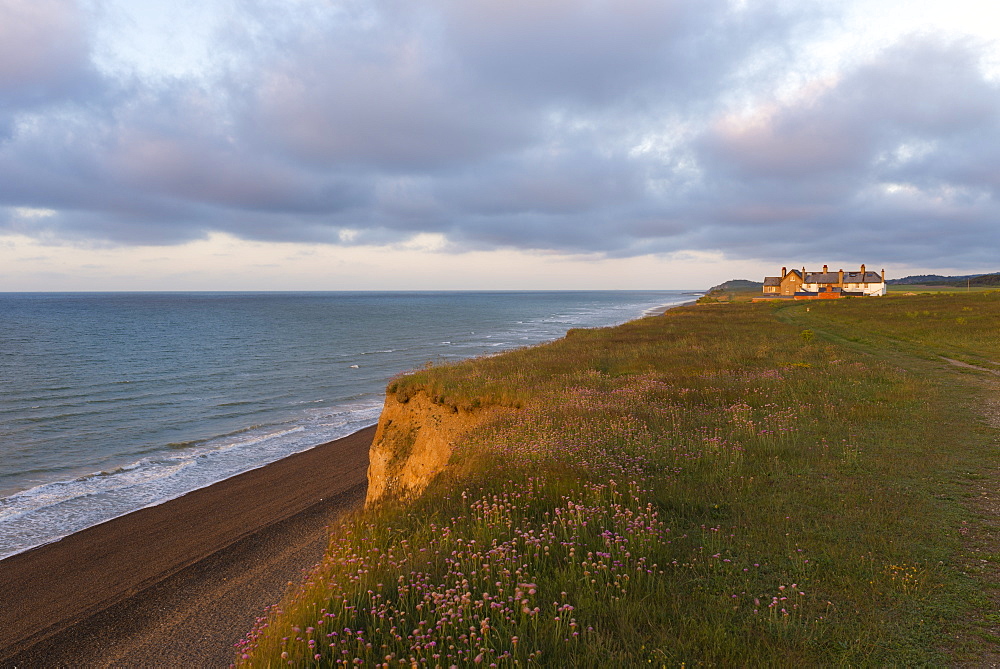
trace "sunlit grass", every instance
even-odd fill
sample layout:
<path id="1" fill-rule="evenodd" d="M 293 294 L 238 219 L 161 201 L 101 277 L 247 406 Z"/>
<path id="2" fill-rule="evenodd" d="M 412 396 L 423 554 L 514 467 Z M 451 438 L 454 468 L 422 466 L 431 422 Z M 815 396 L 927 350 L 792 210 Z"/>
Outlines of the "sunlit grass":
<path id="1" fill-rule="evenodd" d="M 891 284 L 886 287 L 889 294 L 904 294 L 908 295 L 917 294 L 934 294 L 943 293 L 947 294 L 997 291 L 997 286 L 946 286 L 924 285 Z"/>
<path id="2" fill-rule="evenodd" d="M 803 319 L 850 341 L 882 345 L 886 343 L 899 346 L 916 355 L 949 357 L 1000 369 L 1000 291 L 991 290 L 969 293 L 961 292 L 953 294 L 893 295 L 877 300 L 849 299 L 811 305 L 807 317 L 801 305 L 792 305 L 778 311 L 787 313 L 789 318 Z"/>
<path id="3" fill-rule="evenodd" d="M 947 627 L 974 603 L 969 584 L 954 565 L 963 515 L 955 473 L 985 466 L 987 442 L 932 382 L 816 336 L 802 337 L 802 325 L 777 322 L 772 305 L 731 304 L 680 309 L 615 328 L 577 332 L 549 345 L 422 371 L 396 379 L 389 390 L 404 395 L 422 391 L 452 406 L 502 405 L 510 408 L 469 436 L 421 498 L 359 514 L 337 531 L 324 562 L 259 624 L 240 648 L 241 661 L 256 666 L 352 665 L 357 666 L 679 666 L 683 663 L 730 666 L 870 665 L 939 663 Z M 882 305 L 889 310 L 877 326 L 916 338 L 929 337 L 891 300 L 843 301 L 814 322 L 861 322 Z M 948 338 L 987 356 L 996 354 L 974 311 L 967 316 L 976 336 Z M 982 307 L 996 318 L 1000 301 L 979 297 Z"/>

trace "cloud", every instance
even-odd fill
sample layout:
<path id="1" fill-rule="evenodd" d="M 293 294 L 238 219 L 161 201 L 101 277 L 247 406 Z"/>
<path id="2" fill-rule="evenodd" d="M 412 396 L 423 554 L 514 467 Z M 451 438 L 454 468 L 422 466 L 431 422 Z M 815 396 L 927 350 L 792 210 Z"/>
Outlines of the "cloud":
<path id="1" fill-rule="evenodd" d="M 935 254 L 978 256 L 973 238 L 996 239 L 989 220 L 997 214 L 996 185 L 990 170 L 997 162 L 1000 139 L 1000 88 L 979 71 L 977 48 L 913 36 L 881 52 L 835 79 L 806 89 L 790 102 L 765 104 L 748 114 L 717 117 L 697 143 L 698 158 L 711 178 L 707 185 L 726 203 L 706 215 L 734 234 L 732 252 L 741 247 L 757 253 L 768 236 L 800 236 L 798 247 L 810 252 L 859 244 L 879 247 L 886 258 L 932 260 Z M 941 235 L 941 227 L 955 222 L 967 226 L 969 234 Z M 929 228 L 940 238 L 933 245 L 927 242 Z M 761 237 L 757 243 L 746 234 L 752 230 Z"/>
<path id="2" fill-rule="evenodd" d="M 706 135 L 703 150 L 705 159 L 742 179 L 762 180 L 804 180 L 816 175 L 832 176 L 845 173 L 864 179 L 879 153 L 891 150 L 905 158 L 907 144 L 935 141 L 951 142 L 961 135 L 995 125 L 1000 91 L 978 71 L 975 52 L 968 47 L 914 38 L 886 50 L 835 81 L 807 87 L 793 102 L 780 105 L 765 105 L 743 118 L 721 118 Z"/>
<path id="3" fill-rule="evenodd" d="M 699 78 L 686 57 L 709 56 L 713 40 L 705 40 L 706 29 L 725 12 L 725 2 L 712 0 L 696 5 L 679 1 L 629 0 L 578 3 L 571 0 L 558 0 L 541 4 L 524 0 L 489 0 L 472 4 L 458 0 L 441 0 L 440 5 L 444 33 L 458 57 L 488 83 L 540 104 L 618 104 L 622 98 L 648 94 L 654 86 L 690 87 Z"/>
<path id="4" fill-rule="evenodd" d="M 6 0 L 0 7 L 0 109 L 6 107 L 41 104 L 75 97 L 98 82 L 88 63 L 90 46 L 86 33 L 85 18 L 76 3 L 71 0 Z"/>
<path id="5" fill-rule="evenodd" d="M 805 257 L 859 249 L 889 260 L 928 260 L 945 253 L 955 263 L 981 261 L 983 247 L 994 246 L 1000 168 L 1000 89 L 981 69 L 990 43 L 944 41 L 928 34 L 911 36 L 818 68 L 801 54 L 831 26 L 829 10 L 793 2 L 638 0 L 570 2 L 353 0 L 328 6 L 308 2 L 219 4 L 213 12 L 212 59 L 198 75 L 148 75 L 153 58 L 134 73 L 96 65 L 92 54 L 112 52 L 113 31 L 70 1 L 5 2 L 0 40 L 0 142 L 0 228 L 43 240 L 94 244 L 174 244 L 224 233 L 245 239 L 355 245 L 433 244 L 444 252 L 505 248 L 624 257 L 691 251 L 750 258 Z M 934 243 L 935 230 L 958 224 L 947 238 Z M 28 210 L 51 210 L 51 216 L 24 216 Z"/>

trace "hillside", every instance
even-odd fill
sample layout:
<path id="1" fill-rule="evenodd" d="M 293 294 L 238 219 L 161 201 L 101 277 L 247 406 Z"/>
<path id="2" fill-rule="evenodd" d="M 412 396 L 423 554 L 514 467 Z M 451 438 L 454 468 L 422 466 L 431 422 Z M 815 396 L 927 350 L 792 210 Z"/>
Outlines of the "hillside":
<path id="1" fill-rule="evenodd" d="M 961 280 L 956 281 L 942 282 L 942 285 L 955 285 L 960 287 L 965 285 L 976 286 L 993 286 L 1000 285 L 1000 273 L 993 273 L 970 278 L 965 281 Z"/>
<path id="2" fill-rule="evenodd" d="M 382 468 L 395 478 L 365 512 L 337 529 L 326 558 L 248 636 L 238 661 L 247 666 L 526 666 L 857 666 L 984 665 L 982 653 L 997 647 L 990 557 L 1000 552 L 989 532 L 991 518 L 966 505 L 996 494 L 994 433 L 984 428 L 982 373 L 945 363 L 940 356 L 992 370 L 1000 368 L 994 324 L 1000 316 L 1000 292 L 821 302 L 686 306 L 613 328 L 570 331 L 564 339 L 541 346 L 419 371 L 391 383 L 380 431 L 393 433 Z M 431 443 L 447 464 L 407 472 L 409 459 Z"/>
<path id="3" fill-rule="evenodd" d="M 938 275 L 917 275 L 909 276 L 899 279 L 887 279 L 886 283 L 892 285 L 915 285 L 964 287 L 968 285 L 975 286 L 983 286 L 1000 285 L 1000 273 L 992 273 L 994 274 L 976 275 L 946 276 Z"/>
<path id="4" fill-rule="evenodd" d="M 725 291 L 730 292 L 746 292 L 748 291 L 761 292 L 763 288 L 763 283 L 750 280 L 740 279 L 732 279 L 711 288 L 709 292 Z"/>

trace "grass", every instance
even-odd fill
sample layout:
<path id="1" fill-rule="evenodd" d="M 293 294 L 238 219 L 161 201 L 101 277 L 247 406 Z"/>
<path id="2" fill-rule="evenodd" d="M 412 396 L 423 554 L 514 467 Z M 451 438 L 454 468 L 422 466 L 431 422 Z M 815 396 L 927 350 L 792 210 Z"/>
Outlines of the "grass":
<path id="1" fill-rule="evenodd" d="M 895 293 L 911 295 L 918 294 L 935 294 L 942 293 L 947 294 L 973 292 L 984 292 L 997 290 L 997 285 L 984 285 L 956 286 L 926 284 L 888 284 L 887 289 L 889 294 Z"/>
<path id="2" fill-rule="evenodd" d="M 976 646 L 953 640 L 988 601 L 982 583 L 962 572 L 963 529 L 980 521 L 962 504 L 969 480 L 998 464 L 993 438 L 966 400 L 974 386 L 935 357 L 945 352 L 981 361 L 1000 359 L 1000 347 L 990 325 L 1000 314 L 1000 298 L 986 295 L 844 300 L 808 304 L 715 304 L 678 309 L 615 328 L 578 331 L 548 345 L 426 370 L 394 380 L 389 391 L 405 396 L 424 389 L 442 405 L 509 407 L 495 420 L 470 435 L 420 499 L 360 513 L 338 530 L 323 561 L 241 643 L 239 662 L 252 666 L 680 666 L 935 665 L 974 657 Z"/>
<path id="3" fill-rule="evenodd" d="M 935 359 L 946 357 L 982 366 L 1000 368 L 1000 331 L 997 327 L 997 318 L 1000 313 L 1000 290 L 974 292 L 961 292 L 950 294 L 934 293 L 912 296 L 891 295 L 879 300 L 853 299 L 836 300 L 818 306 L 812 302 L 808 313 L 802 305 L 787 305 L 778 312 L 786 320 L 793 316 L 797 323 L 813 325 L 842 340 L 867 343 L 871 353 L 898 349 L 916 357 Z"/>

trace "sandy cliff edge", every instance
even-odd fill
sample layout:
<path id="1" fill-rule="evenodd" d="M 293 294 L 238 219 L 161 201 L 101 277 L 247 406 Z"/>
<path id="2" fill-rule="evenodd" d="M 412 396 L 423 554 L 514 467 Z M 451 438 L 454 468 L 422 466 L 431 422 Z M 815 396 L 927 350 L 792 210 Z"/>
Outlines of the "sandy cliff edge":
<path id="1" fill-rule="evenodd" d="M 447 465 L 456 441 L 470 430 L 480 425 L 497 412 L 499 408 L 465 409 L 435 402 L 422 390 L 402 402 L 395 393 L 387 393 L 370 453 L 366 506 L 370 506 L 387 497 L 412 498 L 422 493 L 433 477 Z"/>

